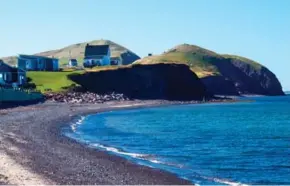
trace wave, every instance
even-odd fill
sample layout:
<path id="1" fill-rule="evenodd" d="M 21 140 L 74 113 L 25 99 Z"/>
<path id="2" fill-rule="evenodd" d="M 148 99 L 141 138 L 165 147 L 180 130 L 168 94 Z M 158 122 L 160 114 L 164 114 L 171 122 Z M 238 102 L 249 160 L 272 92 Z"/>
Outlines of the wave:
<path id="1" fill-rule="evenodd" d="M 203 176 L 199 176 L 202 178 L 206 180 L 211 181 L 218 183 L 229 185 L 234 186 L 249 186 L 249 185 L 238 182 L 235 182 L 230 180 L 218 178 L 214 178 Z"/>
<path id="2" fill-rule="evenodd" d="M 85 116 L 80 116 L 80 117 L 77 121 L 72 123 L 70 126 L 71 126 L 71 130 L 74 132 L 76 132 L 77 126 L 83 124 L 83 122 L 85 118 Z"/>
<path id="3" fill-rule="evenodd" d="M 156 166 L 153 166 L 152 163 L 155 164 L 168 166 L 183 169 L 181 168 L 186 168 L 184 165 L 165 161 L 157 160 L 159 159 L 155 156 L 151 154 L 132 153 L 123 151 L 123 150 L 113 147 L 104 145 L 97 143 L 92 143 L 91 141 L 78 139 L 81 142 L 88 145 L 89 147 L 101 149 L 106 151 L 125 156 L 144 161 L 149 163 L 144 164 L 146 166 L 153 168 L 156 168 Z M 230 180 L 218 178 L 210 177 L 199 175 L 198 174 L 193 177 L 198 177 L 202 179 L 217 183 L 229 185 L 234 186 L 248 186 L 247 184 L 243 184 L 239 182 L 235 182 Z M 71 130 L 73 133 L 77 133 L 77 130 L 78 126 L 83 124 L 86 117 L 85 116 L 81 116 L 70 125 Z M 181 177 L 188 180 L 192 179 L 185 177 Z M 75 138 L 75 137 L 67 135 L 70 137 Z M 140 162 L 140 164 L 143 164 L 143 163 Z M 197 183 L 194 184 L 198 185 Z"/>
<path id="4" fill-rule="evenodd" d="M 106 146 L 101 144 L 95 143 L 91 145 L 90 146 L 106 150 L 107 151 L 122 155 L 128 156 L 133 158 L 143 160 L 148 161 L 152 163 L 165 165 L 169 166 L 173 166 L 178 168 L 182 168 L 184 166 L 180 164 L 178 164 L 167 162 L 162 161 L 158 160 L 157 159 L 154 155 L 148 154 L 132 153 L 123 151 L 114 147 Z"/>
<path id="5" fill-rule="evenodd" d="M 143 158 L 147 156 L 151 156 L 149 155 L 143 154 L 133 153 L 125 152 L 113 147 L 106 146 L 101 144 L 95 143 L 90 145 L 91 146 L 103 149 L 107 151 L 113 152 L 119 154 L 125 155 L 135 158 Z"/>

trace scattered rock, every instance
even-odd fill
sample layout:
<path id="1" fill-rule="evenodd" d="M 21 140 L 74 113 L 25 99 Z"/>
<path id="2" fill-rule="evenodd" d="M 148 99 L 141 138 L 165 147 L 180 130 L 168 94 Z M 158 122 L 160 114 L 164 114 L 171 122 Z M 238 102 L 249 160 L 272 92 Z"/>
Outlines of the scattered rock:
<path id="1" fill-rule="evenodd" d="M 110 101 L 122 101 L 129 100 L 127 97 L 122 94 L 114 93 L 104 95 L 100 95 L 95 93 L 89 92 L 67 92 L 65 93 L 49 93 L 45 94 L 46 101 L 47 100 L 49 100 L 57 102 L 74 103 L 102 103 Z"/>

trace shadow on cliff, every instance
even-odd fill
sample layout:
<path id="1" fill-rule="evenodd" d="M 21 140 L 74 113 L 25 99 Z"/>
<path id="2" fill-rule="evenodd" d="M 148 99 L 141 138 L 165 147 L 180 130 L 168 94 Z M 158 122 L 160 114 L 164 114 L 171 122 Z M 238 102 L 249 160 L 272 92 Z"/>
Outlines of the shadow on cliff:
<path id="1" fill-rule="evenodd" d="M 69 76 L 71 80 L 82 86 L 82 90 L 93 92 L 100 94 L 108 94 L 113 92 L 117 93 L 121 93 L 132 99 L 155 99 L 178 100 L 202 100 L 211 98 L 211 94 L 208 94 L 204 85 L 194 72 L 193 73 L 187 65 L 181 64 L 153 64 L 149 65 L 134 65 L 111 70 L 107 70 L 96 72 L 88 72 L 84 74 L 73 74 Z"/>
<path id="2" fill-rule="evenodd" d="M 212 58 L 207 60 L 215 65 L 222 76 L 214 76 L 202 78 L 203 83 L 204 83 L 208 90 L 214 94 L 232 95 L 247 94 L 272 95 L 284 95 L 281 84 L 275 75 L 271 71 L 264 67 L 257 69 L 253 68 L 251 65 L 241 62 L 236 61 L 234 62 L 229 59 L 220 59 Z"/>

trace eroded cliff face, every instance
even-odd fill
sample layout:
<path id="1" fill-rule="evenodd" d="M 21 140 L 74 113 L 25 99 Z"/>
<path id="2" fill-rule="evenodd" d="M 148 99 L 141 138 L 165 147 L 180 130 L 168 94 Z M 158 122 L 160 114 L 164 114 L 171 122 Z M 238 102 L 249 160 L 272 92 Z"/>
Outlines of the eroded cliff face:
<path id="1" fill-rule="evenodd" d="M 238 86 L 237 88 L 241 90 L 242 93 L 247 92 L 245 93 L 250 93 L 252 92 L 258 94 L 269 95 L 273 96 L 278 95 L 284 95 L 281 84 L 275 74 L 270 71 L 270 70 L 263 66 L 262 66 L 258 69 L 251 66 L 247 64 L 237 60 L 233 60 L 235 61 L 232 61 L 232 64 L 247 76 L 247 79 L 244 80 L 244 84 L 248 84 L 248 90 L 247 90 L 242 86 Z"/>
<path id="2" fill-rule="evenodd" d="M 235 59 L 212 59 L 211 61 L 217 68 L 221 75 L 214 76 L 210 76 L 202 78 L 202 80 L 206 87 L 211 93 L 221 95 L 233 95 L 248 94 L 267 95 L 271 96 L 284 95 L 281 84 L 275 75 L 269 70 L 263 66 L 254 66 L 253 64 L 249 64 L 243 61 Z"/>
<path id="3" fill-rule="evenodd" d="M 230 96 L 235 95 L 233 96 L 238 96 L 240 95 L 237 90 L 233 81 L 229 80 L 222 76 L 208 76 L 201 79 L 204 84 L 209 92 L 216 95 L 225 95 Z"/>
<path id="4" fill-rule="evenodd" d="M 108 70 L 97 72 L 88 72 L 84 74 L 79 74 L 71 75 L 70 79 L 82 86 L 85 90 L 101 94 L 107 94 L 112 92 L 121 93 L 130 98 L 135 99 L 155 99 L 178 100 L 201 100 L 209 98 L 210 96 L 207 92 L 205 86 L 197 76 L 190 69 L 187 65 L 181 64 L 152 64 L 150 65 L 134 65 L 130 67 L 114 69 L 115 70 Z"/>

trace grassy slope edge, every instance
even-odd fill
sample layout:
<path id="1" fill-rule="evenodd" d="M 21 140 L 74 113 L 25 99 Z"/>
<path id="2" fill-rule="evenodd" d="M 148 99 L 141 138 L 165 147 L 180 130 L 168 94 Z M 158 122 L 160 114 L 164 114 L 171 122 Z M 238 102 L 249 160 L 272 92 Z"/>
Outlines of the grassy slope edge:
<path id="1" fill-rule="evenodd" d="M 218 70 L 217 65 L 218 62 L 227 60 L 230 62 L 234 62 L 236 61 L 245 63 L 249 65 L 258 71 L 264 66 L 252 60 L 242 57 L 234 55 L 224 55 L 218 54 L 212 51 L 199 47 L 195 45 L 183 44 L 184 45 L 179 45 L 167 51 L 160 55 L 152 56 L 143 58 L 143 59 L 138 60 L 133 64 L 141 64 L 164 63 L 181 63 L 189 65 L 192 71 L 196 73 L 200 78 L 211 76 L 218 76 L 223 74 Z"/>

